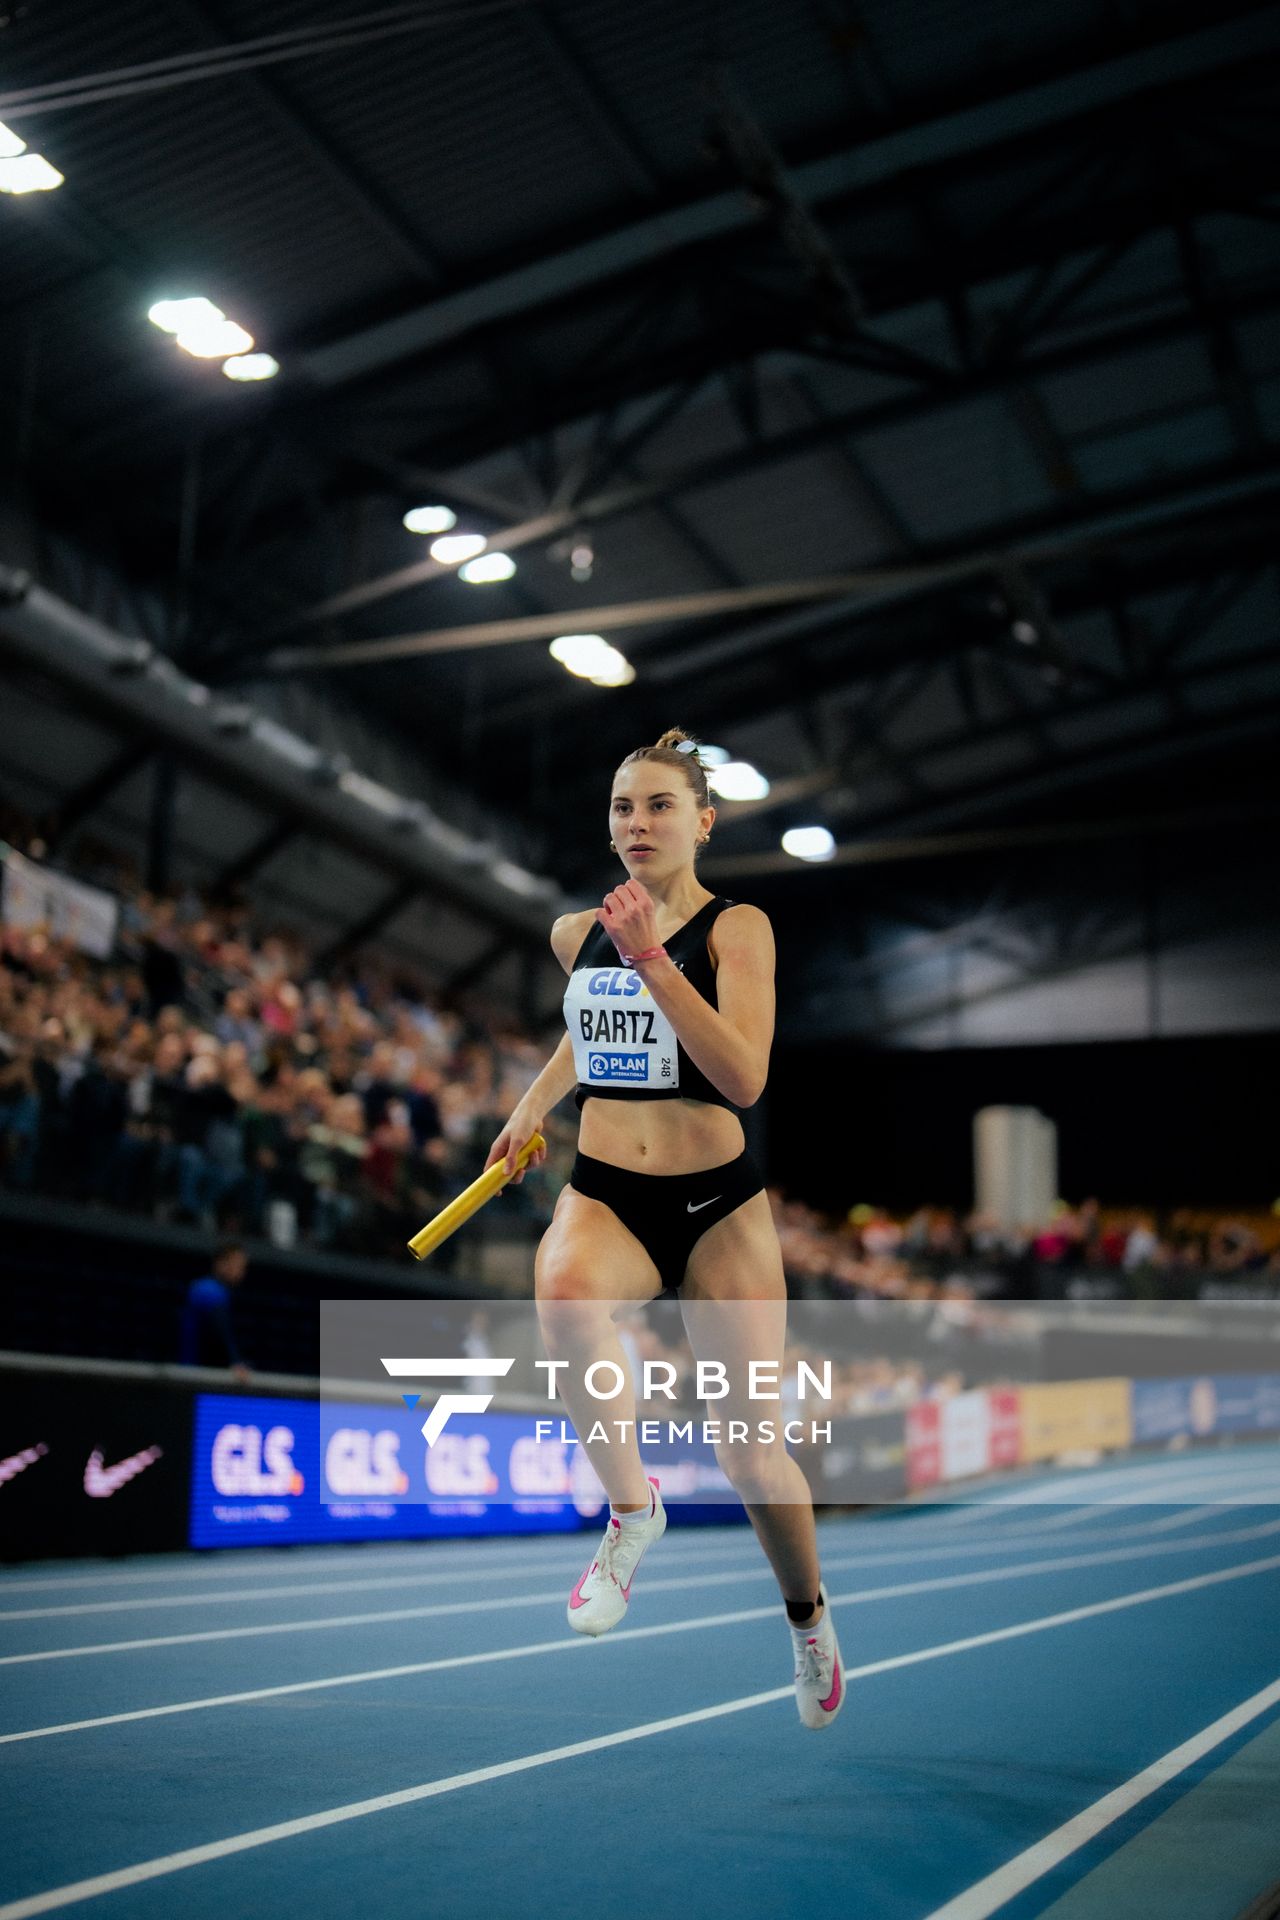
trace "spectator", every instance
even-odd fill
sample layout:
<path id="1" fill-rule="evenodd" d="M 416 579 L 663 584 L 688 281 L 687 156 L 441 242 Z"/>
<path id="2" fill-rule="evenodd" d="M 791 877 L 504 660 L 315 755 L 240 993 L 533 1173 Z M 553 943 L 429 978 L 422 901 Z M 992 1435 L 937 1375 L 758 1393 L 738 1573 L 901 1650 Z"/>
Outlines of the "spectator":
<path id="1" fill-rule="evenodd" d="M 247 1270 L 247 1252 L 238 1241 L 225 1241 L 217 1248 L 210 1273 L 193 1280 L 187 1291 L 181 1327 L 180 1364 L 193 1366 L 230 1367 L 240 1381 L 248 1381 L 251 1371 L 239 1348 L 232 1322 L 233 1291 L 242 1284 Z"/>

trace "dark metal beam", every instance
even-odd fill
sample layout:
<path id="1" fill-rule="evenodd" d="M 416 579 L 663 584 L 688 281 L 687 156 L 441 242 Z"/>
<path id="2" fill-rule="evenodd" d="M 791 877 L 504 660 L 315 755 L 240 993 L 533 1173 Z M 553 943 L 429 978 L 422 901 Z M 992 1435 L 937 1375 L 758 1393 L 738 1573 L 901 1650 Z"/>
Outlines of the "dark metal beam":
<path id="1" fill-rule="evenodd" d="M 283 819 L 273 825 L 240 855 L 217 873 L 209 884 L 209 891 L 215 896 L 224 895 L 243 885 L 300 834 L 301 829 L 297 820 Z"/>
<path id="2" fill-rule="evenodd" d="M 178 766 L 173 753 L 161 750 L 157 755 L 153 769 L 152 788 L 148 818 L 146 864 L 146 886 L 152 894 L 162 895 L 168 894 L 172 877 L 172 850 L 178 776 Z"/>
<path id="3" fill-rule="evenodd" d="M 1198 328 L 1194 316 L 1180 310 L 1027 355 L 1015 364 L 986 365 L 958 376 L 936 391 L 921 391 L 827 415 L 743 450 L 739 448 L 575 502 L 572 507 L 541 514 L 494 533 L 492 542 L 508 550 L 549 541 L 578 526 L 594 526 L 652 504 L 797 459 L 849 436 L 870 434 L 926 417 L 939 406 L 1009 393 L 1043 378 L 1178 340 Z M 427 559 L 305 608 L 269 629 L 273 637 L 311 625 L 325 624 L 456 570 Z M 1232 314 L 1237 320 L 1274 313 L 1280 308 L 1280 290 L 1259 288 L 1232 304 Z"/>
<path id="4" fill-rule="evenodd" d="M 446 978 L 440 990 L 447 995 L 459 994 L 475 986 L 497 965 L 512 952 L 512 943 L 507 936 L 501 935 L 480 949 L 479 953 Z"/>
<path id="5" fill-rule="evenodd" d="M 1145 486 L 1124 503 L 1095 501 L 1089 514 L 1078 513 L 1001 546 L 994 544 L 905 566 L 867 569 L 843 575 L 543 614 L 318 647 L 285 647 L 265 657 L 256 670 L 275 674 L 335 668 L 556 637 L 570 618 L 576 630 L 612 632 L 825 600 L 850 620 L 889 604 L 932 593 L 949 585 L 1012 567 L 1033 567 L 1114 537 L 1178 522 L 1199 511 L 1273 491 L 1280 485 L 1280 460 L 1268 460 L 1259 470 L 1234 479 L 1220 473 L 1195 475 L 1189 487 L 1185 476 L 1158 498 Z M 682 676 L 724 661 L 726 650 L 752 651 L 757 643 L 748 635 L 729 642 L 710 642 L 706 651 L 686 650 L 678 662 Z"/>
<path id="6" fill-rule="evenodd" d="M 1140 733 L 1102 749 L 1092 748 L 1069 757 L 1061 751 L 1031 772 L 1017 771 L 961 789 L 939 790 L 926 802 L 884 809 L 860 820 L 860 829 L 869 833 L 919 829 L 928 831 L 966 809 L 979 811 L 1042 797 L 1046 793 L 1103 778 L 1123 762 L 1141 763 L 1150 748 L 1159 756 L 1170 745 L 1188 753 L 1215 741 L 1219 718 L 1189 708 L 1188 715 L 1164 732 Z M 910 751 L 911 764 L 927 780 L 929 760 L 935 756 L 944 759 L 964 749 L 981 751 L 1023 734 L 1025 724 L 1021 715 L 1005 716 L 974 729 L 967 724 L 915 742 Z M 817 799 L 841 785 L 849 775 L 843 766 L 830 766 L 816 773 L 780 783 L 766 800 L 730 810 L 722 825 L 768 813 L 801 798 Z M 1169 679 L 1149 668 L 1099 695 L 1075 699 L 1060 709 L 1061 718 L 1073 721 L 1128 707 L 1137 696 L 1163 695 Z M 1182 676 L 1189 689 L 1236 677 L 1243 669 L 1265 670 L 1267 659 L 1260 651 L 1197 665 Z M 1247 717 L 1261 716 L 1261 725 L 1274 725 L 1274 712 L 1266 705 L 1247 709 Z M 946 670 L 950 658 L 942 652 L 924 671 Z M 1242 716 L 1229 713 L 1223 720 L 1240 721 Z"/>
<path id="7" fill-rule="evenodd" d="M 317 965 L 320 971 L 326 971 L 339 960 L 355 953 L 378 934 L 405 908 L 422 893 L 421 882 L 406 881 L 397 885 L 358 921 L 340 933 L 318 956 Z"/>
<path id="8" fill-rule="evenodd" d="M 1079 844 L 1157 834 L 1185 834 L 1280 818 L 1280 800 L 1101 820 L 1091 819 L 1022 827 L 1005 827 L 930 835 L 854 841 L 837 848 L 835 854 L 820 866 L 823 871 L 840 866 L 869 866 Z M 706 877 L 720 880 L 799 874 L 814 868 L 781 852 L 774 852 L 718 858 L 705 866 Z"/>
<path id="9" fill-rule="evenodd" d="M 65 797 L 57 806 L 52 827 L 47 836 L 48 850 L 51 856 L 63 849 L 81 823 L 149 761 L 158 749 L 155 741 L 135 741 L 122 748 L 96 773 Z"/>
<path id="10" fill-rule="evenodd" d="M 1274 55 L 1278 41 L 1273 7 L 1106 61 L 933 120 L 876 138 L 792 170 L 791 180 L 805 206 L 814 206 L 877 186 L 905 174 L 998 146 L 1148 92 L 1244 62 Z M 677 249 L 698 245 L 749 226 L 757 216 L 736 191 L 727 191 L 673 210 L 658 213 L 597 240 L 589 241 L 310 351 L 304 368 L 321 388 L 334 386 L 428 351 L 498 319 L 505 319 L 633 271 Z"/>

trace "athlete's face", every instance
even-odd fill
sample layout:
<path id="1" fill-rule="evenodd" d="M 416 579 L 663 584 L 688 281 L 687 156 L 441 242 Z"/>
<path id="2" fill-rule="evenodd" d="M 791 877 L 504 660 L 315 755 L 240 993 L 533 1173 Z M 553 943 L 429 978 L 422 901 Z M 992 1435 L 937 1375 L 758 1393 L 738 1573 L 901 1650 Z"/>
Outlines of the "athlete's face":
<path id="1" fill-rule="evenodd" d="M 699 809 L 691 785 L 680 771 L 655 762 L 637 762 L 619 769 L 613 781 L 609 821 L 610 836 L 630 874 L 639 879 L 647 872 L 669 874 L 693 862 L 696 845 L 714 822 L 715 808 Z"/>

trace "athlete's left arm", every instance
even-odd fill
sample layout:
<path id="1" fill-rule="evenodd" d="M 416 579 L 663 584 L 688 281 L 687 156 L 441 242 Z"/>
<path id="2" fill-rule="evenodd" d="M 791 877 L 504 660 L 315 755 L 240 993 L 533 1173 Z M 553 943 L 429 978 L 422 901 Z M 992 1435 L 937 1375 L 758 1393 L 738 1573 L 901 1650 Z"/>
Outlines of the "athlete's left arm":
<path id="1" fill-rule="evenodd" d="M 718 1009 L 711 1006 L 668 958 L 635 965 L 658 1006 L 669 1019 L 685 1052 L 713 1085 L 738 1108 L 754 1106 L 765 1088 L 775 1015 L 774 975 L 775 951 L 770 921 L 760 909 L 744 904 L 724 909 L 713 922 L 712 939 L 718 962 L 716 981 Z"/>

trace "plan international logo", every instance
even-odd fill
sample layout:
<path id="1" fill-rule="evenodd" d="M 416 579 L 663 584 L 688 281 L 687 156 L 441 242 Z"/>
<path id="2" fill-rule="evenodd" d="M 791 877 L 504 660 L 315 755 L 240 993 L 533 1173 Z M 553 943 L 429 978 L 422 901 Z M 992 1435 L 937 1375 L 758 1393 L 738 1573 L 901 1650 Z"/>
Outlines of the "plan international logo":
<path id="1" fill-rule="evenodd" d="M 514 1364 L 514 1357 L 502 1358 L 411 1358 L 382 1358 L 381 1364 L 392 1378 L 437 1379 L 472 1379 L 488 1376 L 503 1378 Z M 483 1413 L 490 1407 L 494 1393 L 464 1393 L 442 1392 L 421 1429 L 429 1447 L 434 1446 L 452 1413 Z M 421 1395 L 405 1393 L 402 1397 L 409 1408 L 415 1407 Z"/>
<path id="2" fill-rule="evenodd" d="M 631 1080 L 646 1081 L 648 1073 L 647 1057 L 644 1053 L 632 1052 L 606 1053 L 591 1052 L 588 1057 L 591 1077 L 623 1081 Z"/>

